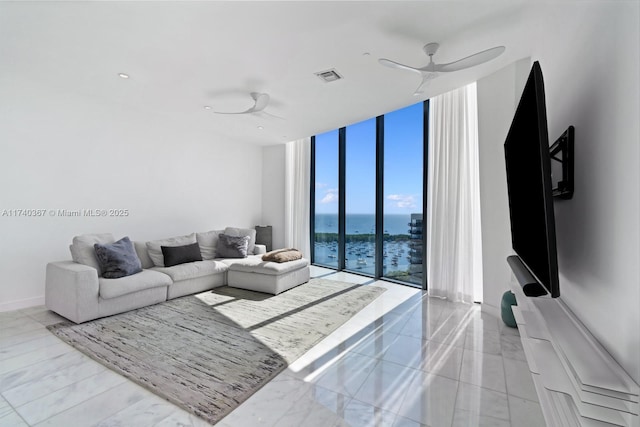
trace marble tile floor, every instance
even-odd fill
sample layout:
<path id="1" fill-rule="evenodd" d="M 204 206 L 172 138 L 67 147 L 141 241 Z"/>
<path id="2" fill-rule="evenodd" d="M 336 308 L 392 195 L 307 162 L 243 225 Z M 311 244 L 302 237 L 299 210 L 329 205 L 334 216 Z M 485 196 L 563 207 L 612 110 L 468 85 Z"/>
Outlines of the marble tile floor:
<path id="1" fill-rule="evenodd" d="M 312 266 L 312 276 L 358 283 L 374 284 L 388 289 L 384 294 L 318 344 L 217 424 L 221 427 L 269 426 L 288 427 L 381 426 L 400 427 L 545 426 L 517 331 L 507 327 L 497 318 L 481 312 L 479 305 L 458 304 L 427 296 L 417 289 Z M 13 426 L 207 426 L 205 422 L 102 366 L 56 338 L 45 329 L 46 325 L 60 321 L 60 317 L 42 307 L 0 313 L 0 427 Z"/>

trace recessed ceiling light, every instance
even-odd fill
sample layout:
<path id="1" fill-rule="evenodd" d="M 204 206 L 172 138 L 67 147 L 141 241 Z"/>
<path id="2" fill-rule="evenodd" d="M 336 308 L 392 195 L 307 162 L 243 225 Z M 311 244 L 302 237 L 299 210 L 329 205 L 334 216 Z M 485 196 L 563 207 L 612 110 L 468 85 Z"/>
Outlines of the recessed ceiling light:
<path id="1" fill-rule="evenodd" d="M 207 105 L 203 107 L 205 108 L 203 109 L 210 110 L 211 110 L 212 107 Z"/>
<path id="2" fill-rule="evenodd" d="M 124 79 L 128 79 L 129 77 L 129 75 L 124 73 L 120 73 L 118 74 L 119 76 L 120 77 Z"/>
<path id="3" fill-rule="evenodd" d="M 265 128 L 262 126 L 258 126 L 257 129 L 262 130 Z"/>

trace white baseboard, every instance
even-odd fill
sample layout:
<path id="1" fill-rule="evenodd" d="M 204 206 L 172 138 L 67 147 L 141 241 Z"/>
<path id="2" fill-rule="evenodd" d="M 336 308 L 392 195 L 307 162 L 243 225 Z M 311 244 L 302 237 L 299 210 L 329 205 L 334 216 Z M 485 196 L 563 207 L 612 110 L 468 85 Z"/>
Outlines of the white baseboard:
<path id="1" fill-rule="evenodd" d="M 40 297 L 35 297 L 7 302 L 0 303 L 0 312 L 12 311 L 36 306 L 45 305 L 45 296 L 38 296 Z"/>

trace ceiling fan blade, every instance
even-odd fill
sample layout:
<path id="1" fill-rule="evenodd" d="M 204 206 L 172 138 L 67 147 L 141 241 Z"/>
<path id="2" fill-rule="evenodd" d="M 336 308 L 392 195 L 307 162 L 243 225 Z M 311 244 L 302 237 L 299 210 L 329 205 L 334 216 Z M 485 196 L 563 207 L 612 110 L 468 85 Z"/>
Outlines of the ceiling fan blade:
<path id="1" fill-rule="evenodd" d="M 271 97 L 268 94 L 264 93 L 253 93 L 251 94 L 255 102 L 255 106 L 250 109 L 246 112 L 255 112 L 264 110 L 267 106 Z"/>
<path id="2" fill-rule="evenodd" d="M 416 89 L 413 95 L 418 96 L 424 93 L 423 89 L 424 89 L 425 85 L 426 87 L 430 81 L 434 79 L 438 76 L 438 74 L 434 72 L 425 72 L 427 73 L 423 73 L 423 77 L 421 82 L 419 86 Z"/>
<path id="3" fill-rule="evenodd" d="M 214 113 L 219 114 L 236 114 L 234 115 L 242 114 L 246 114 L 251 113 L 256 111 L 254 106 L 246 110 L 238 112 L 226 112 L 214 111 Z"/>
<path id="4" fill-rule="evenodd" d="M 252 108 L 248 110 L 240 112 L 226 112 L 214 111 L 215 114 L 219 114 L 236 115 L 245 114 L 253 112 Z"/>
<path id="5" fill-rule="evenodd" d="M 422 71 L 420 69 L 409 66 L 392 61 L 387 59 L 382 58 L 378 60 L 380 64 L 391 68 L 402 69 L 409 71 L 420 73 L 422 74 Z"/>
<path id="6" fill-rule="evenodd" d="M 213 113 L 220 114 L 246 114 L 250 113 L 259 112 L 265 109 L 269 103 L 270 97 L 267 93 L 259 93 L 251 92 L 251 97 L 255 100 L 254 106 L 244 111 L 238 112 L 222 112 L 216 111 Z"/>
<path id="7" fill-rule="evenodd" d="M 474 54 L 459 60 L 445 64 L 439 64 L 435 66 L 435 71 L 442 72 L 449 72 L 456 71 L 476 66 L 489 61 L 501 55 L 505 50 L 505 46 L 500 46 L 492 48 Z"/>
<path id="8" fill-rule="evenodd" d="M 286 121 L 287 120 L 283 117 L 279 116 L 269 113 L 266 111 L 261 111 L 260 114 L 263 114 L 277 119 L 284 120 Z"/>

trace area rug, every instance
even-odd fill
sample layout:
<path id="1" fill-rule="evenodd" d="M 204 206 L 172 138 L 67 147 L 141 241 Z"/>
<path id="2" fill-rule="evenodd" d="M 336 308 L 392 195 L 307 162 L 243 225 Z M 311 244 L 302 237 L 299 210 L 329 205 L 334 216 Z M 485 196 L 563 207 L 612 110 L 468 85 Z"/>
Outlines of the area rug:
<path id="1" fill-rule="evenodd" d="M 179 298 L 151 306 L 78 325 L 69 321 L 47 327 L 51 332 L 83 353 L 175 404 L 213 424 L 225 416 L 291 363 L 379 296 L 386 289 L 373 286 L 364 286 L 322 279 L 313 279 L 307 283 L 276 296 L 228 287 L 224 287 L 196 295 Z"/>

